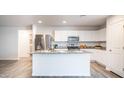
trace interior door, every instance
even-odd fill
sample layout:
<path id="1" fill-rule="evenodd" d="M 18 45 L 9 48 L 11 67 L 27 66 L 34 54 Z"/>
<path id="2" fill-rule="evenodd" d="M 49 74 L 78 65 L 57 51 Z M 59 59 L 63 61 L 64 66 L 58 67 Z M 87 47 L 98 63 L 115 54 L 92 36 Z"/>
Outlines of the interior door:
<path id="1" fill-rule="evenodd" d="M 109 36 L 110 40 L 109 38 L 110 43 L 109 41 L 110 45 L 109 43 L 110 47 L 110 51 L 112 51 L 114 53 L 122 53 L 123 47 L 122 49 L 123 45 L 123 32 L 124 34 L 123 27 L 123 23 L 121 22 L 114 24 L 110 27 Z"/>
<path id="2" fill-rule="evenodd" d="M 112 71 L 118 74 L 119 75 L 124 77 L 124 70 L 123 72 L 124 64 L 124 48 L 123 50 L 124 42 L 124 28 L 123 26 L 124 22 L 122 22 L 124 21 L 113 24 L 112 25 L 107 28 L 109 28 L 107 34 L 108 32 L 108 36 L 109 38 L 107 42 L 108 46 L 107 52 L 108 50 L 108 65 Z"/>
<path id="3" fill-rule="evenodd" d="M 30 55 L 30 35 L 31 31 L 29 30 L 19 30 L 18 34 L 19 32 L 18 39 L 18 57 L 29 57 Z"/>

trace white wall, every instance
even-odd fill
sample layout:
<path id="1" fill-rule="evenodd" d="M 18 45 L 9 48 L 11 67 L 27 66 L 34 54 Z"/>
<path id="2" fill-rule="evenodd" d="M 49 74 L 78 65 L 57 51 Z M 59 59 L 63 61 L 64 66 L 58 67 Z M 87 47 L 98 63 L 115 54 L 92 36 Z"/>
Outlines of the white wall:
<path id="1" fill-rule="evenodd" d="M 0 27 L 0 60 L 14 60 L 18 58 L 18 30 L 23 30 L 30 29 L 32 28 L 22 27 Z"/>

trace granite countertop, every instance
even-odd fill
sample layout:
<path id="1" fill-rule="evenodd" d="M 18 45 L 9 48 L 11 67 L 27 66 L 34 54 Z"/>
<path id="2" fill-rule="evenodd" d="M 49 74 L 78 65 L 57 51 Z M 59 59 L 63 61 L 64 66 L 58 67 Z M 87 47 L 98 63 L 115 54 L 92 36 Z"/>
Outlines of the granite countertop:
<path id="1" fill-rule="evenodd" d="M 80 50 L 87 49 L 93 49 L 106 51 L 106 48 L 80 48 Z M 58 50 L 60 49 L 63 50 L 61 49 L 65 50 L 63 49 L 67 50 L 67 48 L 57 48 L 55 50 L 59 49 Z"/>
<path id="2" fill-rule="evenodd" d="M 78 54 L 91 53 L 84 50 L 43 50 L 41 51 L 35 51 L 31 53 L 34 54 Z"/>

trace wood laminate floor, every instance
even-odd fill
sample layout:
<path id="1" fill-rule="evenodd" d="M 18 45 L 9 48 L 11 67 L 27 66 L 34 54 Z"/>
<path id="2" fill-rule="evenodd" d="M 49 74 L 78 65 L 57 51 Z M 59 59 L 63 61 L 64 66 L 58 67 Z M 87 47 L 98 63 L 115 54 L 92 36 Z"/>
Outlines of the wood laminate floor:
<path id="1" fill-rule="evenodd" d="M 121 78 L 121 77 L 114 73 L 110 71 L 107 71 L 104 66 L 103 66 L 100 64 L 96 62 L 91 62 L 91 75 L 92 73 L 91 77 L 98 78 Z"/>
<path id="2" fill-rule="evenodd" d="M 32 62 L 31 58 L 22 58 L 18 61 L 6 61 L 0 60 L 0 78 L 32 78 Z M 86 77 L 89 78 L 120 78 L 120 77 L 113 73 L 105 70 L 105 67 L 104 67 L 99 64 L 95 62 L 91 62 L 91 77 Z M 59 78 L 63 78 L 65 77 L 61 77 Z M 35 78 L 34 76 L 33 78 Z M 38 78 L 37 76 L 36 78 Z M 54 76 L 53 78 L 55 78 Z M 57 76 L 56 78 L 58 78 Z M 66 76 L 65 78 L 67 78 Z M 69 78 L 71 78 L 70 76 Z"/>

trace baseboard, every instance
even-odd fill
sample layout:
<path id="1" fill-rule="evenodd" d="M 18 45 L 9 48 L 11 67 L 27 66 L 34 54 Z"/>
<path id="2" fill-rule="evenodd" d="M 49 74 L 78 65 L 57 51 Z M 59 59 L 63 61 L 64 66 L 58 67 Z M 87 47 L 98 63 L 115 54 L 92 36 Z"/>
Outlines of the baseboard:
<path id="1" fill-rule="evenodd" d="M 0 58 L 0 60 L 19 60 L 19 58 Z"/>

